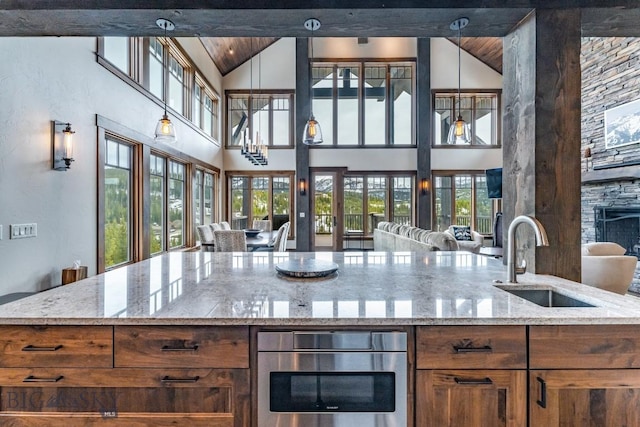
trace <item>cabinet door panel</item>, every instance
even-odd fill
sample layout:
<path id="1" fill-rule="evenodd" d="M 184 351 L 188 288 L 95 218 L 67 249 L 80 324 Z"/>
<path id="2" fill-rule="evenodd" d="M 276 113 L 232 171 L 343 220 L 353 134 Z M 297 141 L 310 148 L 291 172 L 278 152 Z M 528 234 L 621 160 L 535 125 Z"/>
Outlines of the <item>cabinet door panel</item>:
<path id="1" fill-rule="evenodd" d="M 0 367 L 46 367 L 50 366 L 67 367 L 96 367 L 107 368 L 113 366 L 113 327 L 106 326 L 0 326 Z"/>
<path id="2" fill-rule="evenodd" d="M 640 427 L 640 372 L 633 370 L 565 370 L 549 371 L 535 370 L 530 372 L 530 402 L 531 426 L 596 427 Z"/>
<path id="3" fill-rule="evenodd" d="M 247 327 L 173 326 L 115 326 L 115 359 L 114 363 L 116 367 L 169 367 L 234 368 L 249 368 L 249 336 Z"/>
<path id="4" fill-rule="evenodd" d="M 418 370 L 416 381 L 416 415 L 417 425 L 423 427 L 478 427 L 482 426 L 493 427 L 526 427 L 526 371 L 494 370 Z"/>

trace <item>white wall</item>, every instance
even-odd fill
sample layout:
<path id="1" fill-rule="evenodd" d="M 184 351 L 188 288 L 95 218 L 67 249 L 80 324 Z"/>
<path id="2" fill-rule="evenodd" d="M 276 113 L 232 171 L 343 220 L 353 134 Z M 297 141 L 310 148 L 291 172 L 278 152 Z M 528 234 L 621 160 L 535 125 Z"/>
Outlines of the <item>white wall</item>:
<path id="1" fill-rule="evenodd" d="M 151 138 L 163 109 L 132 88 L 96 62 L 96 38 L 72 38 L 44 37 L 39 38 L 0 38 L 0 51 L 4 55 L 0 65 L 0 175 L 0 223 L 4 227 L 0 245 L 0 295 L 12 292 L 42 290 L 61 283 L 61 270 L 78 259 L 88 266 L 90 275 L 96 274 L 97 242 L 97 138 L 96 113 Z M 51 170 L 50 120 L 70 122 L 75 132 L 75 161 L 67 173 Z M 219 148 L 179 120 L 175 120 L 179 140 L 175 148 L 206 162 L 214 162 Z M 34 238 L 9 240 L 9 224 L 37 223 L 38 235 Z"/>

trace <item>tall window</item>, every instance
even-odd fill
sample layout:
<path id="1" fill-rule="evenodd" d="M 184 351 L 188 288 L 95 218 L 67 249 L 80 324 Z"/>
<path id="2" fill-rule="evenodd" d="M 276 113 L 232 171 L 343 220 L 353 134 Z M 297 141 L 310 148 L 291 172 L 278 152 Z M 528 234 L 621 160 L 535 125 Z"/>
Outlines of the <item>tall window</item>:
<path id="1" fill-rule="evenodd" d="M 410 225 L 414 223 L 414 185 L 415 177 L 411 175 L 391 175 L 376 173 L 363 175 L 347 175 L 344 179 L 344 232 L 351 230 L 364 230 L 366 235 L 372 235 L 374 230 L 380 221 L 390 221 Z"/>
<path id="2" fill-rule="evenodd" d="M 164 75 L 165 77 L 164 68 L 164 47 L 158 38 L 151 38 L 149 41 L 148 64 L 148 90 L 159 99 L 164 99 Z"/>
<path id="3" fill-rule="evenodd" d="M 444 231 L 451 225 L 465 225 L 482 234 L 492 234 L 492 227 L 494 215 L 494 204 L 488 196 L 485 173 L 481 172 L 473 172 L 453 174 L 447 174 L 443 172 L 434 173 L 434 188 L 435 230 Z"/>
<path id="4" fill-rule="evenodd" d="M 198 169 L 195 174 L 195 179 L 193 189 L 194 211 L 194 226 L 208 224 L 214 222 L 214 174 Z"/>
<path id="5" fill-rule="evenodd" d="M 174 161 L 169 161 L 169 225 L 170 229 L 169 244 L 170 249 L 184 246 L 184 218 L 185 174 L 185 165 Z"/>
<path id="6" fill-rule="evenodd" d="M 312 82 L 313 110 L 316 117 L 323 127 L 324 145 L 375 146 L 404 145 L 415 145 L 414 128 L 414 62 L 389 63 L 381 62 L 354 62 L 356 63 L 315 64 L 312 69 Z"/>
<path id="7" fill-rule="evenodd" d="M 439 146 L 449 145 L 447 139 L 449 128 L 456 119 L 459 113 L 470 126 L 471 130 L 471 146 L 500 146 L 500 122 L 499 118 L 500 104 L 500 90 L 480 93 L 462 93 L 459 101 L 456 93 L 445 93 L 437 92 L 433 94 L 434 116 L 433 139 L 434 145 Z"/>
<path id="8" fill-rule="evenodd" d="M 150 254 L 156 254 L 166 250 L 164 228 L 165 230 L 165 184 L 165 168 L 166 160 L 162 157 L 152 154 L 150 157 L 150 246 Z"/>
<path id="9" fill-rule="evenodd" d="M 184 68 L 174 56 L 169 56 L 169 84 L 168 105 L 180 114 L 185 115 L 184 106 L 183 108 L 186 90 L 185 85 L 185 77 L 184 79 L 185 72 Z"/>
<path id="10" fill-rule="evenodd" d="M 132 225 L 132 146 L 108 137 L 105 140 L 104 189 L 104 224 L 105 270 L 132 261 L 132 238 L 133 234 Z"/>
<path id="11" fill-rule="evenodd" d="M 293 146 L 293 112 L 292 108 L 293 102 L 293 93 L 284 92 L 278 93 L 255 93 L 251 94 L 228 91 L 226 95 L 228 112 L 228 127 L 227 147 L 240 146 L 244 143 L 245 139 L 251 139 L 254 143 L 257 133 L 262 143 L 271 146 Z"/>
<path id="12" fill-rule="evenodd" d="M 286 222 L 291 220 L 291 214 L 293 207 L 293 197 L 291 184 L 293 180 L 293 173 L 284 176 L 263 174 L 230 176 L 228 181 L 229 189 L 229 208 L 232 228 L 237 229 L 250 228 L 254 220 L 271 219 L 273 230 L 277 229 Z"/>

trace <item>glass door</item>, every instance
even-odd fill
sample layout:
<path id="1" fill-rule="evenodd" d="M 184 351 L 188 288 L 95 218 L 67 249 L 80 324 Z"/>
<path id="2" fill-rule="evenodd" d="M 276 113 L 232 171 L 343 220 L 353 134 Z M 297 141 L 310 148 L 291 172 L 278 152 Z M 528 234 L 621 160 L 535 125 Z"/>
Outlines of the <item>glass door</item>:
<path id="1" fill-rule="evenodd" d="M 342 242 L 341 193 L 342 195 L 341 187 L 338 182 L 339 176 L 338 172 L 316 172 L 312 174 L 312 197 L 313 203 L 312 210 L 313 214 L 312 233 L 312 246 L 314 251 L 337 251 L 342 249 L 338 247 L 338 242 Z"/>

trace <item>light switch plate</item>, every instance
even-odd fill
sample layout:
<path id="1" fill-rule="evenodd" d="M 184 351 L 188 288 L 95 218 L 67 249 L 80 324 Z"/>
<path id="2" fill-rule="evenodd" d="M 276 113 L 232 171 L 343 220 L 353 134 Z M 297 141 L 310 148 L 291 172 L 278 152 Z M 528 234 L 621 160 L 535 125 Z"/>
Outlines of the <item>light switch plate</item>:
<path id="1" fill-rule="evenodd" d="M 0 240 L 4 239 L 3 238 L 3 227 L 4 226 L 0 225 Z"/>
<path id="2" fill-rule="evenodd" d="M 26 224 L 10 224 L 10 239 L 18 239 L 36 237 L 37 235 L 37 223 L 28 223 Z"/>

